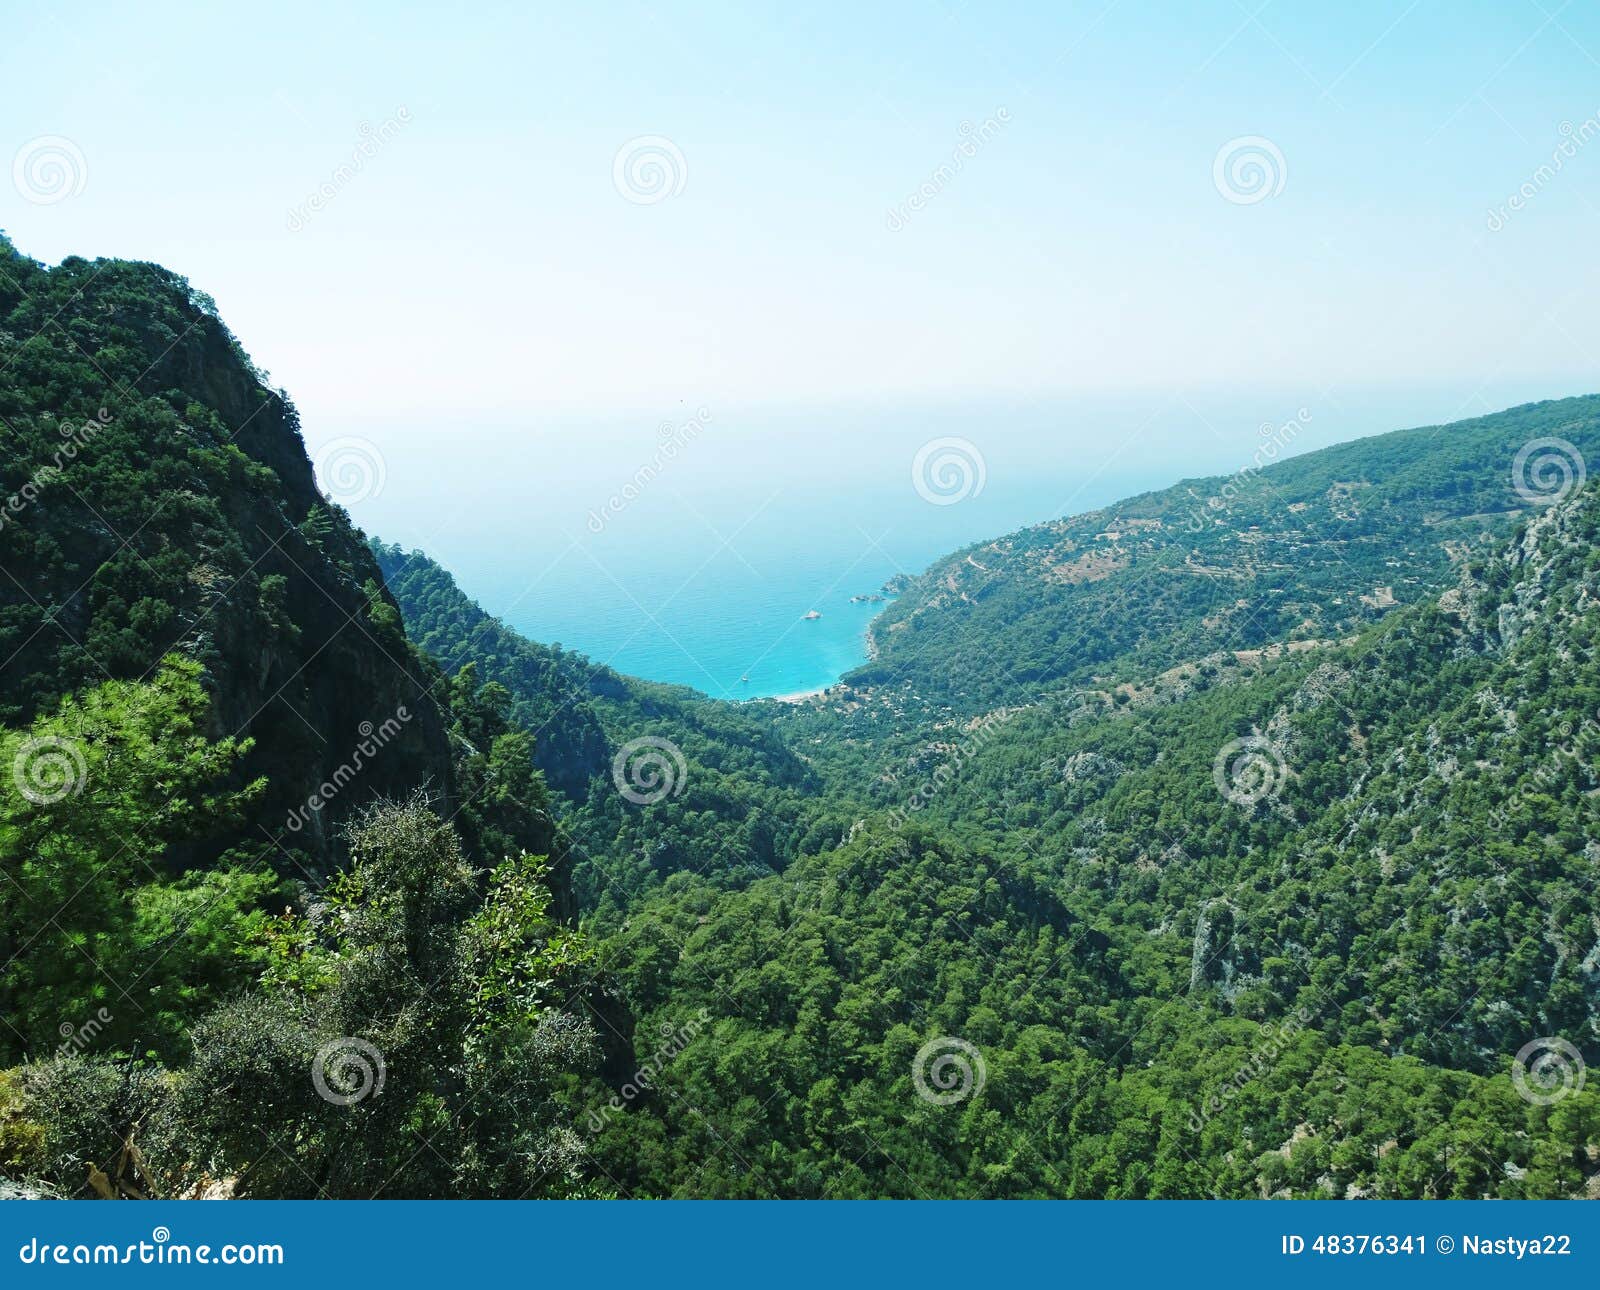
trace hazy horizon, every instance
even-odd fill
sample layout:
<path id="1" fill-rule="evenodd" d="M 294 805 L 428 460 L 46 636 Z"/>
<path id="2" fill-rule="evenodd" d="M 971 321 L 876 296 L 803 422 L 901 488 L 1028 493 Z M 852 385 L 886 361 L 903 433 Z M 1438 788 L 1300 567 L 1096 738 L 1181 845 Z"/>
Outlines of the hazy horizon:
<path id="1" fill-rule="evenodd" d="M 0 66 L 10 184 L 0 183 L 0 227 L 29 256 L 129 257 L 164 264 L 210 295 L 251 356 L 294 400 L 323 485 L 370 532 L 430 551 L 476 596 L 530 636 L 715 692 L 792 631 L 793 606 L 869 571 L 914 571 L 959 545 L 1192 476 L 1232 473 L 1252 459 L 1262 427 L 1306 415 L 1286 453 L 1600 387 L 1594 263 L 1576 254 L 1600 207 L 1600 97 L 1593 92 L 1600 14 L 1580 11 L 1357 2 L 1327 13 L 1301 8 L 1093 3 L 986 12 L 912 4 L 767 15 L 712 5 L 451 14 L 388 5 L 284 6 L 268 23 L 179 3 L 159 22 L 102 5 L 84 28 L 119 58 L 85 78 L 59 17 L 43 8 L 11 16 Z M 959 505 L 920 506 L 911 475 L 920 452 L 958 438 L 985 478 Z M 739 646 L 685 645 L 708 606 L 750 602 L 752 570 L 769 602 Z M 835 671 L 860 640 L 831 617 L 791 676 Z M 705 414 L 705 430 L 656 473 L 662 430 Z M 645 468 L 651 485 L 595 533 L 589 516 Z"/>
<path id="2" fill-rule="evenodd" d="M 317 428 L 368 415 L 501 416 L 524 410 L 663 413 L 676 407 L 891 398 L 1044 398 L 1123 390 L 1459 383 L 1463 400 L 1486 379 L 1592 384 L 1600 321 L 1587 306 L 1597 269 L 1578 255 L 1600 200 L 1599 98 L 1592 88 L 1600 13 L 1515 7 L 1363 2 L 1316 10 L 1095 3 L 1015 6 L 1000 14 L 903 5 L 758 17 L 709 4 L 578 13 L 561 6 L 449 17 L 393 5 L 283 6 L 268 23 L 181 3 L 162 21 L 100 5 L 78 25 L 119 58 L 88 78 L 59 18 L 42 8 L 9 16 L 0 93 L 12 183 L 0 183 L 0 224 L 23 251 L 52 263 L 69 254 L 149 259 L 180 272 L 216 299 L 226 320 Z"/>
<path id="3" fill-rule="evenodd" d="M 1194 393 L 1041 403 L 772 410 L 686 410 L 677 418 L 553 418 L 525 427 L 474 422 L 452 429 L 454 452 L 439 460 L 430 434 L 395 433 L 401 426 L 359 426 L 372 434 L 309 442 L 325 481 L 367 532 L 436 559 L 487 611 L 533 640 L 564 645 L 625 673 L 737 700 L 825 687 L 867 657 L 862 632 L 876 607 L 848 601 L 969 544 L 1195 478 L 1229 475 L 1253 463 L 1269 438 L 1277 460 L 1371 435 L 1465 419 L 1517 404 L 1591 391 L 1538 389 L 1533 383 L 1484 391 L 1463 407 L 1454 389 L 1367 390 L 1293 406 L 1281 390 L 1227 397 Z M 950 485 L 958 500 L 930 505 L 912 474 L 921 445 L 959 441 L 953 460 L 972 471 Z M 812 608 L 824 617 L 799 625 Z"/>

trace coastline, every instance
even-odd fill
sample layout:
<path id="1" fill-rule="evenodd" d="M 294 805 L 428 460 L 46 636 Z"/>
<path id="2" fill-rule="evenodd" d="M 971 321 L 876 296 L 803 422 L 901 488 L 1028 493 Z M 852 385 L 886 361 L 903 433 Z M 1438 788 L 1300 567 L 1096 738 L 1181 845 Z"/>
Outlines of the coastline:
<path id="1" fill-rule="evenodd" d="M 810 689 L 777 695 L 755 697 L 745 702 L 770 701 L 796 705 L 825 695 L 842 682 L 842 676 L 827 684 Z M 862 629 L 862 640 L 866 648 L 867 662 L 877 661 L 878 648 L 873 628 L 892 601 L 898 597 L 892 595 L 886 597 L 885 603 L 879 605 Z"/>
<path id="2" fill-rule="evenodd" d="M 780 695 L 763 696 L 763 699 L 756 699 L 750 701 L 770 701 L 793 704 L 798 704 L 806 700 L 824 695 L 832 685 Z"/>

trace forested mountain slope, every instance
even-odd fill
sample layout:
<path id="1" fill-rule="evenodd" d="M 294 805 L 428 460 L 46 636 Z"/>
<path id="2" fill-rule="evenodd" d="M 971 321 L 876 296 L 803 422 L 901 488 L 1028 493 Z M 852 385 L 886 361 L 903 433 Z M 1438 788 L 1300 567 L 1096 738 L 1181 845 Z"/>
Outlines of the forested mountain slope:
<path id="1" fill-rule="evenodd" d="M 622 969 L 643 1035 L 701 1007 L 714 1020 L 666 1069 L 649 1111 L 613 1125 L 607 1169 L 644 1193 L 692 1185 L 716 1195 L 1445 1196 L 1594 1195 L 1600 1187 L 1600 1096 L 1581 1086 L 1582 1058 L 1600 1053 L 1600 805 L 1600 494 L 1590 488 L 1538 515 L 1508 547 L 1464 572 L 1460 587 L 1400 611 L 1355 639 L 1135 710 L 1042 707 L 1017 714 L 946 776 L 908 825 L 879 813 L 864 820 L 844 847 L 735 892 L 681 878 L 633 913 L 601 947 Z"/>
<path id="2" fill-rule="evenodd" d="M 1545 499 L 1580 467 L 1563 446 L 1538 446 L 1541 440 L 1560 440 L 1591 461 L 1600 453 L 1600 396 L 1531 404 L 1477 419 L 1374 436 L 1277 462 L 1281 430 L 1234 476 L 1191 480 L 1096 511 L 1043 524 L 952 554 L 909 583 L 873 626 L 878 657 L 846 678 L 850 688 L 911 711 L 931 702 L 966 714 L 1029 698 L 1054 683 L 1151 671 L 1222 648 L 1247 649 L 1278 641 L 1338 638 L 1378 618 L 1392 605 L 1422 600 L 1451 579 L 1452 557 L 1483 534 L 1505 532 L 1510 518 Z"/>
<path id="3" fill-rule="evenodd" d="M 0 955 L 0 1117 L 0 1173 L 39 1195 L 569 1195 L 588 1186 L 572 1125 L 596 1069 L 628 1043 L 629 1019 L 603 992 L 604 973 L 560 915 L 572 894 L 528 733 L 511 727 L 505 693 L 467 670 L 452 678 L 411 645 L 363 537 L 318 492 L 291 404 L 267 385 L 202 296 L 164 268 L 113 260 L 37 264 L 0 243 Z"/>
<path id="4" fill-rule="evenodd" d="M 1600 1091 L 1582 1077 L 1600 1053 L 1600 492 L 1580 478 L 1600 446 L 1600 397 L 1571 400 L 1345 445 L 1226 480 L 1199 481 L 959 552 L 916 581 L 876 624 L 880 656 L 821 702 L 723 704 L 524 640 L 474 605 L 426 555 L 368 542 L 317 491 L 290 403 L 267 386 L 205 300 L 165 269 L 115 261 L 34 264 L 0 239 L 0 520 L 0 1174 L 55 1194 L 286 1196 L 1593 1196 L 1600 1192 Z"/>
<path id="5" fill-rule="evenodd" d="M 627 678 L 580 655 L 530 642 L 484 612 L 425 553 L 372 543 L 413 639 L 451 670 L 471 664 L 483 680 L 504 686 L 511 696 L 509 714 L 535 741 L 535 761 L 557 792 L 581 901 L 588 905 L 617 908 L 670 873 L 688 870 L 739 883 L 780 869 L 802 851 L 838 842 L 851 817 L 820 799 L 818 779 L 777 734 L 765 709 L 711 701 L 689 689 Z M 645 811 L 621 789 L 652 802 Z"/>
<path id="6" fill-rule="evenodd" d="M 291 403 L 266 385 L 206 299 L 175 274 L 150 264 L 71 258 L 50 269 L 29 259 L 0 236 L 0 488 L 8 498 L 0 527 L 0 720 L 27 722 L 73 691 L 102 681 L 149 679 L 168 655 L 200 664 L 209 701 L 204 732 L 248 741 L 235 781 L 268 780 L 246 809 L 250 839 L 258 851 L 284 846 L 320 866 L 336 851 L 339 824 L 365 800 L 429 784 L 448 801 L 451 757 L 437 690 L 438 676 L 413 658 L 375 563 L 343 512 L 319 496 Z M 285 825 L 372 731 L 387 724 L 393 735 L 348 792 L 334 795 L 293 832 Z"/>
<path id="7" fill-rule="evenodd" d="M 1284 568 L 1276 583 L 1330 607 L 1317 628 L 1247 639 L 1179 617 L 1173 638 L 1157 638 L 1141 602 L 1100 604 L 1109 632 L 1150 632 L 1107 676 L 887 706 L 854 688 L 800 711 L 750 704 L 815 772 L 803 805 L 827 804 L 780 875 L 746 864 L 738 816 L 674 813 L 672 796 L 640 803 L 598 779 L 573 821 L 606 812 L 622 824 L 589 844 L 618 864 L 659 827 L 718 862 L 676 864 L 619 893 L 593 892 L 589 924 L 638 1021 L 636 1059 L 654 1087 L 604 1124 L 597 1156 L 607 1176 L 632 1194 L 757 1195 L 1505 1196 L 1593 1194 L 1600 1183 L 1600 1100 L 1576 1078 L 1600 1044 L 1600 903 L 1594 898 L 1600 741 L 1600 494 L 1579 484 L 1582 452 L 1571 439 L 1514 489 L 1515 436 L 1559 429 L 1584 439 L 1591 399 L 1518 410 L 1433 437 L 1412 432 L 1305 458 L 1296 487 L 1324 497 L 1361 460 L 1382 503 L 1370 525 L 1324 513 L 1356 537 L 1313 569 L 1309 593 Z M 938 654 L 903 657 L 900 670 L 937 693 Z M 682 694 L 652 731 L 693 740 Z M 1336 598 L 1386 573 L 1392 593 L 1340 608 Z M 777 817 L 793 806 L 752 778 L 748 800 Z M 946 662 L 957 679 L 982 673 L 982 650 Z M 634 730 L 638 711 L 614 694 L 609 719 Z M 1013 700 L 960 717 L 958 706 L 983 697 Z M 681 764 L 687 786 L 707 772 L 692 758 Z M 1004 642 L 1009 626 L 972 610 Z M 1260 593 L 1259 570 L 1235 581 Z"/>
<path id="8" fill-rule="evenodd" d="M 511 695 L 511 711 L 517 721 L 536 735 L 535 760 L 552 789 L 579 798 L 587 793 L 590 780 L 606 772 L 610 758 L 593 701 L 602 694 L 626 695 L 626 682 L 610 669 L 590 666 L 581 656 L 532 642 L 507 630 L 460 591 L 449 574 L 423 554 L 374 541 L 369 544 L 389 590 L 401 608 L 410 638 L 451 670 L 474 662 L 484 680 L 504 684 Z"/>

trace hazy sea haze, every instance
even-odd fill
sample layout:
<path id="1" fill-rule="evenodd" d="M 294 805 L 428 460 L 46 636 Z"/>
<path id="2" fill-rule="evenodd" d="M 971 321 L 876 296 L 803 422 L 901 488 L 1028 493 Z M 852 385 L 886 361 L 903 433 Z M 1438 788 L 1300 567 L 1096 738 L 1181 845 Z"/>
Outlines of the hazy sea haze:
<path id="1" fill-rule="evenodd" d="M 449 427 L 443 454 L 439 426 L 344 426 L 338 433 L 368 436 L 382 456 L 382 488 L 350 508 L 367 531 L 427 552 L 491 613 L 532 639 L 563 644 L 627 674 L 686 685 L 728 700 L 788 694 L 824 687 L 866 659 L 865 628 L 881 605 L 850 602 L 965 545 L 1060 515 L 1083 512 L 1189 477 L 1230 474 L 1250 464 L 1265 435 L 1304 409 L 1311 419 L 1293 435 L 1291 454 L 1367 433 L 1479 414 L 1535 395 L 1511 388 L 1468 399 L 1462 390 L 1370 391 L 1359 396 L 1269 391 L 1249 396 L 1161 394 L 1043 403 L 973 402 L 918 408 L 867 406 L 789 412 L 727 410 L 689 402 L 655 416 L 588 418 L 550 413 Z M 927 441 L 955 437 L 969 441 L 981 462 L 982 486 L 949 505 L 931 504 L 914 487 L 913 460 Z"/>

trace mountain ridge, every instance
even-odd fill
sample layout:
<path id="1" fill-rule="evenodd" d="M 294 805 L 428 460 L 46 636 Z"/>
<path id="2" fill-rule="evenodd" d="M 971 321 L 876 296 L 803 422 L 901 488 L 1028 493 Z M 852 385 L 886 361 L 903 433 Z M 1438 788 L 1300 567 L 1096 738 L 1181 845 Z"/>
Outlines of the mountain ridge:
<path id="1" fill-rule="evenodd" d="M 318 492 L 294 414 L 186 281 L 151 265 L 71 260 L 47 270 L 0 243 L 0 418 L 9 442 L 0 543 L 0 744 L 19 791 L 0 796 L 0 1053 L 0 1174 L 67 1194 L 837 1197 L 1600 1196 L 1600 1090 L 1582 1087 L 1585 1056 L 1600 1057 L 1600 492 L 1582 479 L 1600 433 L 1600 398 L 1536 403 L 1441 430 L 1374 437 L 993 538 L 939 560 L 883 612 L 880 656 L 817 701 L 729 703 L 625 676 L 506 629 L 423 554 L 369 541 Z"/>
<path id="2" fill-rule="evenodd" d="M 256 816 L 265 850 L 286 845 L 320 866 L 332 860 L 340 825 L 368 794 L 396 793 L 429 781 L 448 807 L 452 794 L 450 751 L 436 693 L 440 679 L 411 655 L 378 569 L 346 515 L 321 497 L 287 396 L 267 386 L 208 301 L 180 277 L 154 265 L 70 257 L 48 270 L 0 238 L 0 330 L 29 339 L 6 347 L 0 403 L 9 445 L 1 488 L 14 497 L 38 493 L 0 532 L 0 564 L 11 574 L 0 585 L 0 711 L 7 720 L 27 719 L 86 682 L 147 677 L 167 654 L 180 653 L 204 664 L 213 701 L 210 733 L 251 739 L 242 773 L 275 770 Z M 401 729 L 351 794 L 336 795 L 293 831 L 293 813 L 333 779 L 368 730 L 393 719 Z"/>

